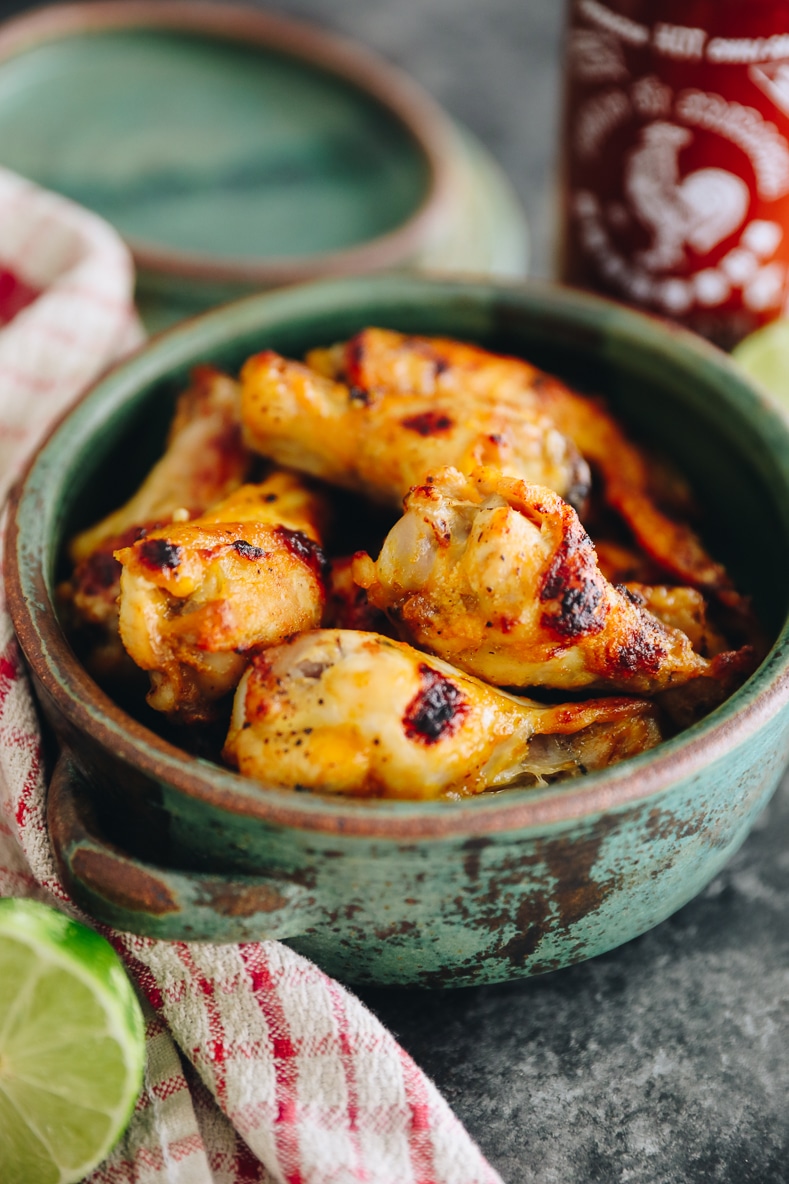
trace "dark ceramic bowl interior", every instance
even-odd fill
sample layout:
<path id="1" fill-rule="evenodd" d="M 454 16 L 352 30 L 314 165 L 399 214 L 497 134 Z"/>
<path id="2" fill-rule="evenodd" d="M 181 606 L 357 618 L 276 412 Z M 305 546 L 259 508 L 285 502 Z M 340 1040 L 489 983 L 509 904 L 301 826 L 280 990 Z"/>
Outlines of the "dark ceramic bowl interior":
<path id="1" fill-rule="evenodd" d="M 134 769 L 154 770 L 191 796 L 234 801 L 236 809 L 291 825 L 375 828 L 383 834 L 443 833 L 450 828 L 541 824 L 646 797 L 680 775 L 702 767 L 727 743 L 748 739 L 788 698 L 784 650 L 789 592 L 789 431 L 780 413 L 722 353 L 684 331 L 603 300 L 550 285 L 458 282 L 389 276 L 324 282 L 246 299 L 194 319 L 161 336 L 98 383 L 49 437 L 22 483 L 11 528 L 9 593 L 16 626 L 48 709 L 79 753 L 78 738 L 119 752 Z M 739 587 L 750 594 L 773 646 L 767 659 L 742 689 L 703 721 L 657 749 L 610 770 L 539 791 L 517 789 L 464 802 L 359 802 L 278 793 L 244 781 L 232 772 L 189 756 L 126 714 L 95 685 L 76 661 L 53 608 L 53 589 L 64 568 L 64 543 L 75 532 L 127 497 L 161 451 L 172 404 L 196 362 L 209 361 L 234 373 L 249 354 L 267 347 L 297 358 L 308 348 L 341 340 L 368 324 L 475 341 L 494 350 L 520 355 L 590 392 L 602 392 L 634 435 L 671 458 L 690 480 L 704 508 L 703 535 L 711 551 L 728 565 Z"/>

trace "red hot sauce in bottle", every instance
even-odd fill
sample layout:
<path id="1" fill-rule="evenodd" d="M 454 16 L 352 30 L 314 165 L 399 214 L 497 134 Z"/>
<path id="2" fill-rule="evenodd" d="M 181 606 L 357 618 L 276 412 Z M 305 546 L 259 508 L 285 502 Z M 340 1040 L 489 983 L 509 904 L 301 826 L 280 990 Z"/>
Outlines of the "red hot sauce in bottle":
<path id="1" fill-rule="evenodd" d="M 562 279 L 678 320 L 727 348 L 789 307 L 789 4 L 784 0 L 571 0 L 568 34 L 563 171 Z"/>

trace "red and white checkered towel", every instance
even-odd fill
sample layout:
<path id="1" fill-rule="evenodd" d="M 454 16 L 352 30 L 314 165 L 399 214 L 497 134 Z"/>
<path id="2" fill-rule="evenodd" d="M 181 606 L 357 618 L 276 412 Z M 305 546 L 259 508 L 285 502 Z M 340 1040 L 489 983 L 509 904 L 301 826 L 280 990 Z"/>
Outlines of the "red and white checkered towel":
<path id="1" fill-rule="evenodd" d="M 369 1011 L 345 989 L 288 948 L 273 941 L 232 945 L 165 943 L 118 933 L 111 935 L 143 997 L 147 1020 L 147 1065 L 144 1089 L 126 1136 L 107 1161 L 89 1176 L 90 1184 L 234 1184 L 278 1181 L 296 1184 L 501 1184 L 434 1086 Z M 128 253 L 114 232 L 96 217 L 0 169 L 0 493 L 4 493 L 50 422 L 110 363 L 142 340 L 132 302 L 133 274 Z M 35 711 L 4 603 L 0 602 L 0 895 L 32 895 L 75 913 L 58 879 L 45 827 L 45 775 Z"/>

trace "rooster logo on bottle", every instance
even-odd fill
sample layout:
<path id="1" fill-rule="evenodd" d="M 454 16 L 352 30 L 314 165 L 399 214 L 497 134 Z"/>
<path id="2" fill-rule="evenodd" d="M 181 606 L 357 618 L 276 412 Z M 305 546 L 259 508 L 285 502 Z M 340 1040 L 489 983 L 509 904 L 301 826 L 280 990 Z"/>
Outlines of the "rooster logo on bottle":
<path id="1" fill-rule="evenodd" d="M 639 142 L 625 163 L 624 191 L 633 211 L 652 237 L 650 246 L 639 253 L 638 260 L 646 270 L 653 273 L 672 269 L 682 264 L 688 247 L 700 254 L 706 254 L 732 234 L 742 225 L 748 212 L 750 197 L 749 188 L 741 178 L 721 168 L 709 167 L 698 169 L 681 178 L 678 153 L 693 139 L 693 131 L 665 121 L 656 121 L 642 129 Z"/>
<path id="2" fill-rule="evenodd" d="M 678 320 L 727 348 L 779 314 L 789 315 L 789 3 L 701 2 L 670 6 L 650 0 L 571 0 L 567 50 L 568 78 L 563 149 L 563 222 L 561 276 L 566 282 L 599 291 Z"/>

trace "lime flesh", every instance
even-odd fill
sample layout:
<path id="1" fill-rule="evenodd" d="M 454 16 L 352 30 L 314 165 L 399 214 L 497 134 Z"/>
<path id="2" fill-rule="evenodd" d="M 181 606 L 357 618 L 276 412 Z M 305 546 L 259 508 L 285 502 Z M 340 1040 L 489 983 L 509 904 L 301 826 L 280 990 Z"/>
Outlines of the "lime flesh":
<path id="1" fill-rule="evenodd" d="M 144 1027 L 140 1006 L 117 954 L 103 937 L 43 904 L 27 900 L 0 899 L 0 1180 L 5 1184 L 75 1184 L 107 1156 L 128 1123 L 142 1080 L 144 1060 Z"/>
<path id="2" fill-rule="evenodd" d="M 732 355 L 740 366 L 778 399 L 785 409 L 789 409 L 789 319 L 779 319 L 756 331 L 742 341 L 734 350 Z"/>

